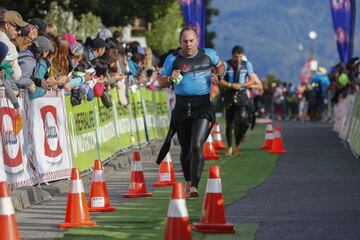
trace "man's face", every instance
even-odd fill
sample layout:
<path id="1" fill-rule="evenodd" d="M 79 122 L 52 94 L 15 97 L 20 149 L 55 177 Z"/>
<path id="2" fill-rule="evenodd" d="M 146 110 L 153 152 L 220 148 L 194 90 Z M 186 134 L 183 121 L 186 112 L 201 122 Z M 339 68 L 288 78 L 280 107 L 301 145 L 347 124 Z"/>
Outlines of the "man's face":
<path id="1" fill-rule="evenodd" d="M 183 32 L 180 41 L 180 45 L 184 54 L 187 56 L 193 56 L 195 53 L 198 47 L 199 42 L 198 38 L 194 32 L 190 30 L 188 30 Z"/>
<path id="2" fill-rule="evenodd" d="M 5 32 L 9 39 L 12 40 L 16 40 L 17 36 L 18 36 L 19 32 L 18 26 L 14 23 L 10 22 L 6 22 L 5 25 Z"/>
<path id="3" fill-rule="evenodd" d="M 241 62 L 243 55 L 242 53 L 234 53 L 232 57 L 232 62 L 233 60 L 234 64 L 239 64 L 237 63 Z"/>

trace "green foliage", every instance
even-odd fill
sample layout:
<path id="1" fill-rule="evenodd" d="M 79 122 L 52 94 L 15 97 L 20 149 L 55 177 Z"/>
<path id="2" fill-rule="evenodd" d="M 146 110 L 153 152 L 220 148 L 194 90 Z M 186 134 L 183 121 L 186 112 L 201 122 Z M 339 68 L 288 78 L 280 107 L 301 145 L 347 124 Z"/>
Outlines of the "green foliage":
<path id="1" fill-rule="evenodd" d="M 167 10 L 164 16 L 154 21 L 152 26 L 152 31 L 146 34 L 148 44 L 152 49 L 156 50 L 161 54 L 168 52 L 169 49 L 174 49 L 178 47 L 179 43 L 178 34 L 179 34 L 179 30 L 183 25 L 183 20 L 179 5 L 177 1 L 174 1 Z"/>
<path id="2" fill-rule="evenodd" d="M 94 37 L 102 26 L 102 23 L 100 18 L 91 13 L 81 14 L 79 20 L 75 19 L 73 13 L 69 11 L 66 11 L 60 6 L 55 2 L 52 2 L 50 9 L 48 13 L 45 17 L 46 21 L 53 22 L 57 25 L 59 35 L 68 32 L 72 33 L 76 39 L 84 39 L 88 36 Z"/>
<path id="3" fill-rule="evenodd" d="M 167 9 L 175 0 L 156 0 L 152 1 L 146 0 L 80 0 L 71 0 L 68 5 L 68 9 L 74 12 L 74 16 L 78 16 L 84 13 L 92 12 L 96 15 L 101 17 L 104 25 L 109 26 L 124 26 L 132 22 L 136 17 L 143 19 L 147 21 L 152 21 L 164 15 Z"/>
<path id="4" fill-rule="evenodd" d="M 147 0 L 52 0 L 54 1 L 46 0 L 1 0 L 1 6 L 11 10 L 19 11 L 25 20 L 35 17 L 44 18 L 48 13 L 51 5 L 55 1 L 63 10 L 72 12 L 75 19 L 80 20 L 82 15 L 91 12 L 96 15 L 101 17 L 103 23 L 107 26 L 125 26 L 132 22 L 136 17 L 148 21 L 152 21 L 165 15 L 167 8 L 176 1 L 174 0 L 155 0 L 151 1 Z"/>

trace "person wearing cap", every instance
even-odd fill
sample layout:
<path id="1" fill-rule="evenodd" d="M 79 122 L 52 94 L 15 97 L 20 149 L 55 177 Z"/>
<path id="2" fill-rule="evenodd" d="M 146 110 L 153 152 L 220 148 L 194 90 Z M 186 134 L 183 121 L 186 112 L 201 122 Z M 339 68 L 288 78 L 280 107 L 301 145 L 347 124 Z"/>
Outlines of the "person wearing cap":
<path id="1" fill-rule="evenodd" d="M 18 80 L 21 76 L 21 70 L 19 66 L 17 58 L 18 58 L 18 54 L 17 50 L 15 46 L 11 41 L 12 40 L 16 40 L 19 34 L 20 30 L 21 27 L 25 27 L 28 23 L 24 21 L 19 13 L 15 11 L 5 11 L 2 21 L 0 23 L 0 41 L 1 41 L 6 44 L 9 50 L 7 56 L 6 55 L 6 60 L 11 62 L 14 72 L 13 76 L 14 80 Z"/>
<path id="2" fill-rule="evenodd" d="M 105 50 L 106 44 L 104 40 L 98 37 L 95 38 L 90 41 L 90 45 L 87 50 L 87 58 L 92 64 L 94 61 L 94 60 L 102 56 L 105 52 Z"/>
<path id="3" fill-rule="evenodd" d="M 32 43 L 25 51 L 21 51 L 19 55 L 19 63 L 22 70 L 22 74 L 21 78 L 17 83 L 18 85 L 29 88 L 29 95 L 30 99 L 32 99 L 43 96 L 46 92 L 47 86 L 47 79 L 49 75 L 48 70 L 50 66 L 50 62 L 48 60 L 49 56 L 49 52 L 53 52 L 54 49 L 50 42 L 45 36 L 40 36 L 35 38 Z"/>
<path id="4" fill-rule="evenodd" d="M 47 36 L 46 31 L 47 27 L 47 23 L 41 19 L 39 18 L 33 18 L 28 21 L 28 25 L 22 28 L 21 31 L 21 35 L 18 39 L 18 46 L 20 51 L 25 50 L 32 42 L 32 40 L 39 36 Z"/>
<path id="5" fill-rule="evenodd" d="M 0 77 L 1 85 L 3 85 L 5 89 L 5 93 L 8 98 L 13 105 L 16 110 L 16 115 L 21 115 L 21 111 L 20 106 L 18 100 L 9 80 L 11 77 L 14 71 L 12 70 L 10 62 L 5 60 L 6 57 L 8 52 L 8 48 L 6 44 L 2 42 L 0 42 Z"/>

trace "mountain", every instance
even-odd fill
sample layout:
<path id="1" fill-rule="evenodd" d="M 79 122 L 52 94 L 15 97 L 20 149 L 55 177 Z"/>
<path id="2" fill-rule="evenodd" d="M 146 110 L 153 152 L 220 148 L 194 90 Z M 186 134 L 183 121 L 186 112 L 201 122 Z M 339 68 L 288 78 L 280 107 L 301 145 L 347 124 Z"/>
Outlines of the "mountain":
<path id="1" fill-rule="evenodd" d="M 314 56 L 319 62 L 319 66 L 323 66 L 328 69 L 339 61 L 332 23 L 330 8 L 330 4 L 328 0 L 211 0 L 211 6 L 218 9 L 220 12 L 218 16 L 212 18 L 212 21 L 207 30 L 216 32 L 215 48 L 223 59 L 227 59 L 231 57 L 231 50 L 234 45 L 240 45 L 244 47 L 245 53 L 254 66 L 255 71 L 261 76 L 271 72 L 284 81 L 295 83 L 299 83 L 299 73 L 301 68 L 309 56 L 311 47 L 314 49 Z M 354 56 L 360 56 L 360 29 L 358 26 L 355 32 Z M 313 30 L 317 32 L 317 38 L 313 41 L 309 39 L 308 33 Z M 358 14 L 356 22 L 360 27 L 360 2 L 358 1 L 356 10 Z"/>

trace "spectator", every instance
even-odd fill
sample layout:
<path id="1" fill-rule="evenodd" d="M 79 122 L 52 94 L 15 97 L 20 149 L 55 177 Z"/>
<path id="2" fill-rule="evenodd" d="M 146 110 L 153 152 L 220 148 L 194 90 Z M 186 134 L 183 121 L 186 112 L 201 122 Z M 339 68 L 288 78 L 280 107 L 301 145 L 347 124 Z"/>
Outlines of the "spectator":
<path id="1" fill-rule="evenodd" d="M 18 54 L 17 50 L 15 46 L 11 41 L 12 40 L 16 41 L 21 27 L 25 27 L 28 23 L 24 21 L 19 13 L 15 11 L 2 11 L 3 16 L 0 16 L 1 21 L 0 24 L 0 41 L 6 44 L 9 50 L 5 60 L 9 61 L 12 65 L 14 72 L 13 77 L 15 81 L 21 78 L 21 70 L 19 66 L 17 58 L 18 58 Z"/>
<path id="2" fill-rule="evenodd" d="M 33 40 L 34 39 L 39 36 L 47 36 L 46 32 L 47 24 L 42 19 L 38 18 L 33 18 L 28 21 L 28 25 L 22 28 L 21 29 L 21 35 L 18 39 L 18 47 L 20 51 L 22 51 L 28 48 L 31 44 Z"/>
<path id="3" fill-rule="evenodd" d="M 0 42 L 0 75 L 1 85 L 3 85 L 5 89 L 5 93 L 8 98 L 13 105 L 16 110 L 17 115 L 21 115 L 21 111 L 20 106 L 18 100 L 16 96 L 19 93 L 13 91 L 13 88 L 9 80 L 14 72 L 10 63 L 10 62 L 5 60 L 6 57 L 8 53 L 8 48 L 6 44 L 2 42 Z"/>
<path id="4" fill-rule="evenodd" d="M 19 62 L 22 72 L 21 78 L 18 82 L 19 85 L 29 88 L 29 97 L 32 99 L 45 95 L 46 91 L 48 87 L 47 81 L 48 75 L 49 77 L 48 69 L 50 65 L 48 60 L 50 51 L 53 53 L 54 49 L 49 40 L 46 37 L 40 36 L 33 40 L 32 44 L 24 51 L 20 52 Z"/>

